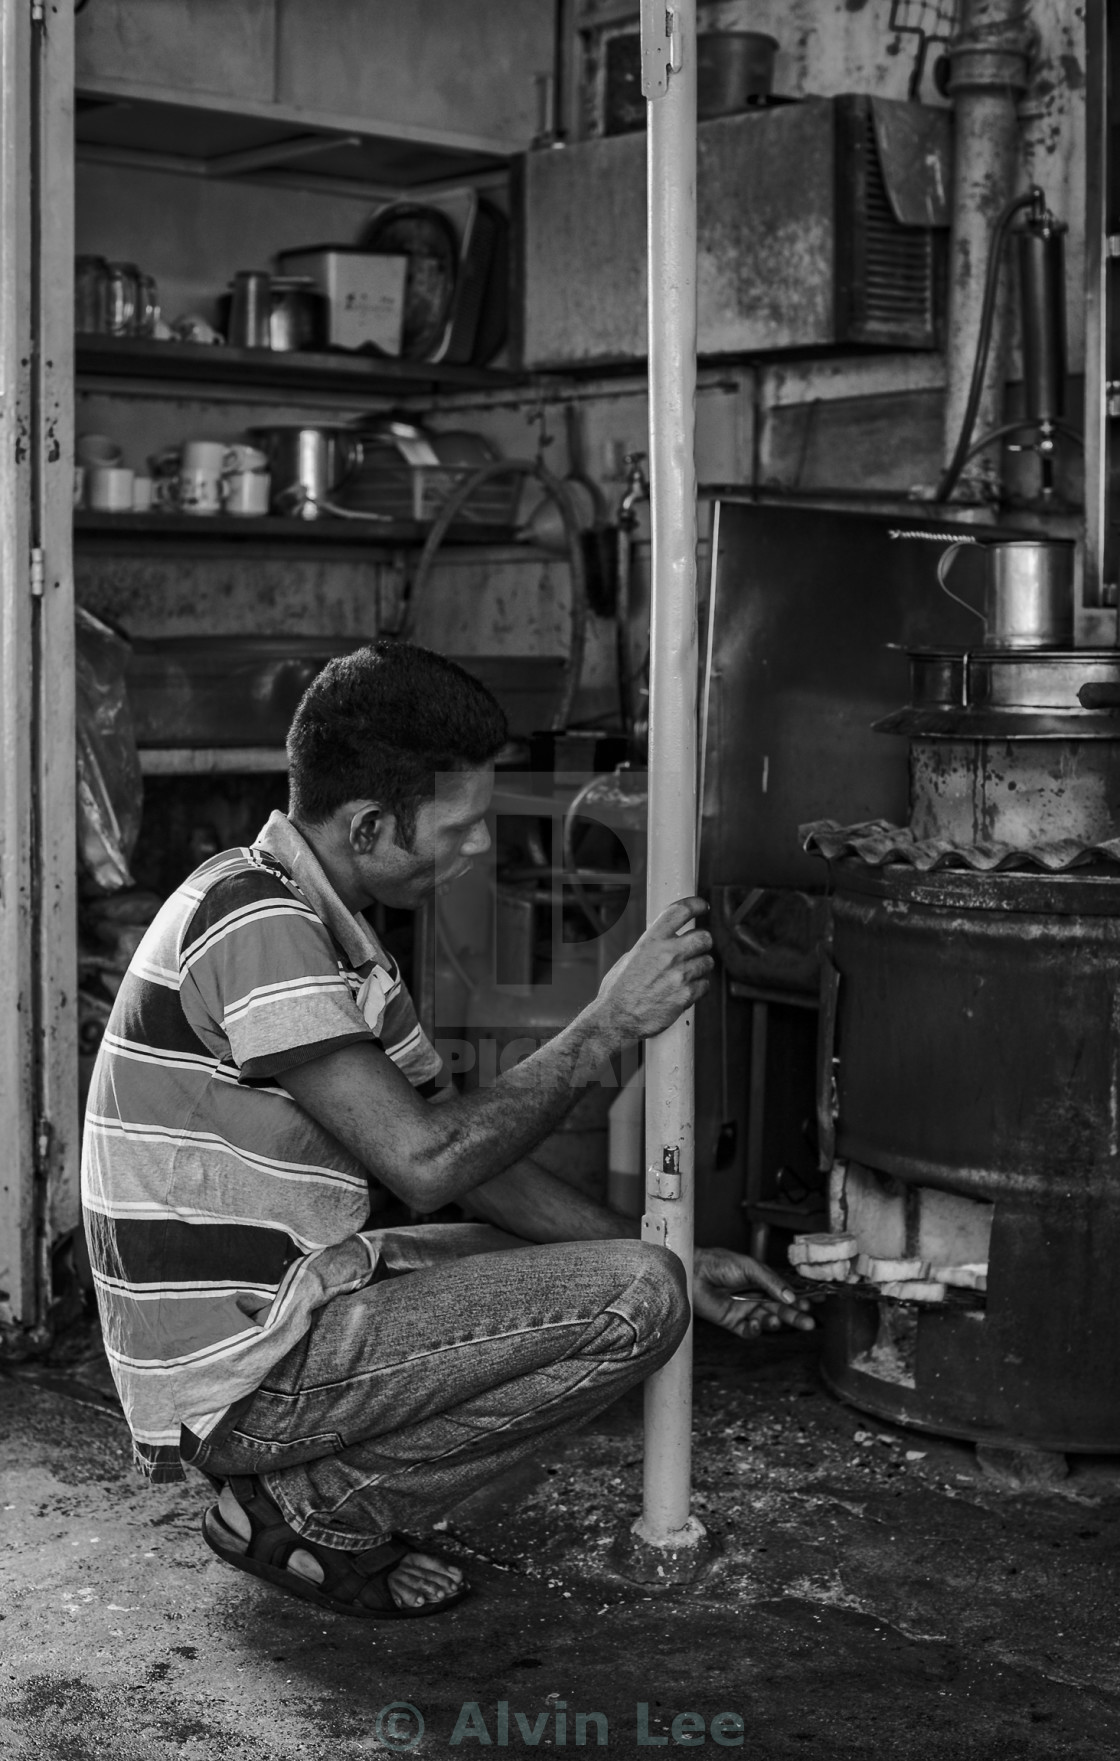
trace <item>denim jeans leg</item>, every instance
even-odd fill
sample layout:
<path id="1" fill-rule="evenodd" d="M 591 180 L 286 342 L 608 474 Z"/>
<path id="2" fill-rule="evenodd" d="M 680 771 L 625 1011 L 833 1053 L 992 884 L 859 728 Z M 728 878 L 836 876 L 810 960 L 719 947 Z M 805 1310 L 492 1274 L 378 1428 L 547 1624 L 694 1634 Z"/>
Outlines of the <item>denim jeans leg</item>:
<path id="1" fill-rule="evenodd" d="M 197 1463 L 211 1473 L 259 1473 L 294 1529 L 323 1544 L 355 1550 L 391 1528 L 423 1527 L 550 1437 L 584 1422 L 669 1358 L 687 1331 L 689 1313 L 682 1266 L 667 1250 L 632 1241 L 604 1241 L 485 1253 L 432 1265 L 330 1302 L 316 1318 L 308 1336 L 261 1388 L 228 1434 Z"/>

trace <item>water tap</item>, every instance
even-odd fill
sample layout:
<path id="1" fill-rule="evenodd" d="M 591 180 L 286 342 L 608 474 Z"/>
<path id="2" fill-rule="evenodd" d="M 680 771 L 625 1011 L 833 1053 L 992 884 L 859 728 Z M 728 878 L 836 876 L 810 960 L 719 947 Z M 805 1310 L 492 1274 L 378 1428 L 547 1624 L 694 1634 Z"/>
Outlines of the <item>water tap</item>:
<path id="1" fill-rule="evenodd" d="M 625 454 L 626 486 L 617 508 L 616 521 L 619 526 L 628 529 L 632 529 L 638 524 L 635 509 L 638 502 L 649 499 L 649 484 L 642 466 L 647 454 L 639 451 Z"/>

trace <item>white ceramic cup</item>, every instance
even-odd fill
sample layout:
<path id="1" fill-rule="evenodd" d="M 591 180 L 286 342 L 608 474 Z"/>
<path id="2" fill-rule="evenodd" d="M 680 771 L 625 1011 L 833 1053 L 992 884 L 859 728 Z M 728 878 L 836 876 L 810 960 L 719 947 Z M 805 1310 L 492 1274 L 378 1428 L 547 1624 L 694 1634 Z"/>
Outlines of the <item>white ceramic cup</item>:
<path id="1" fill-rule="evenodd" d="M 177 499 L 180 511 L 194 515 L 212 516 L 221 512 L 225 493 L 223 473 L 228 448 L 221 442 L 200 440 L 185 443 L 181 449 Z"/>
<path id="2" fill-rule="evenodd" d="M 87 468 L 87 490 L 89 506 L 94 510 L 112 512 L 131 512 L 133 508 L 134 473 L 130 468 L 113 465 L 98 465 Z"/>
<path id="3" fill-rule="evenodd" d="M 132 512 L 145 513 L 151 511 L 153 500 L 153 482 L 150 476 L 144 475 L 135 475 L 133 483 Z"/>
<path id="4" fill-rule="evenodd" d="M 75 445 L 76 460 L 79 464 L 87 467 L 120 465 L 123 456 L 122 447 L 108 436 L 97 434 L 85 434 L 77 437 Z"/>
<path id="5" fill-rule="evenodd" d="M 269 512 L 270 477 L 266 455 L 260 450 L 247 444 L 237 443 L 226 448 L 224 476 L 225 482 L 225 512 L 237 517 L 262 517 Z"/>

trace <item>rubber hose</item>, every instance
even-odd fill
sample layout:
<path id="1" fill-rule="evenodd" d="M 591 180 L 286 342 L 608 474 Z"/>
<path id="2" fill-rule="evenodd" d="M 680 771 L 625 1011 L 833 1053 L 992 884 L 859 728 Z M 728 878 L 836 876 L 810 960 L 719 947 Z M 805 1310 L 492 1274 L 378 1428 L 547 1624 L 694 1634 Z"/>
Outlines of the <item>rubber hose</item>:
<path id="1" fill-rule="evenodd" d="M 970 443 L 982 392 L 991 339 L 1003 246 L 1009 225 L 1016 213 L 1042 199 L 1042 192 L 1033 186 L 1028 193 L 1009 202 L 998 217 L 989 249 L 978 339 L 967 403 L 954 453 L 939 483 L 933 499 L 936 504 L 947 501 L 958 481 L 970 453 Z"/>
<path id="2" fill-rule="evenodd" d="M 578 523 L 574 508 L 562 482 L 537 460 L 494 460 L 480 467 L 461 482 L 446 501 L 432 525 L 418 563 L 411 593 L 396 634 L 402 639 L 409 639 L 440 547 L 459 512 L 481 486 L 504 474 L 537 480 L 559 508 L 567 542 L 570 573 L 570 610 L 569 647 L 560 702 L 553 717 L 552 731 L 562 730 L 568 723 L 582 671 L 586 633 L 587 611 L 586 578 Z"/>

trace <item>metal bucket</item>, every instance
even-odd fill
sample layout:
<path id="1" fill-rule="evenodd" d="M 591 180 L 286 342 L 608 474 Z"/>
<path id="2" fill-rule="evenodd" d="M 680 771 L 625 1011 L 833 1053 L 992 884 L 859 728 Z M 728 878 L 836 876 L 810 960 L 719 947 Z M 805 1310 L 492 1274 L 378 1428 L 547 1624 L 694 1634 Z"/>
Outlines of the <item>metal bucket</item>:
<path id="1" fill-rule="evenodd" d="M 1072 644 L 1074 619 L 1073 590 L 1074 543 L 1069 540 L 1020 539 L 984 544 L 985 580 L 983 609 L 971 605 L 949 589 L 946 577 L 962 544 L 950 545 L 940 558 L 937 574 L 939 584 L 949 596 L 975 614 L 985 626 L 981 644 L 984 648 L 1017 651 L 1067 647 Z"/>

